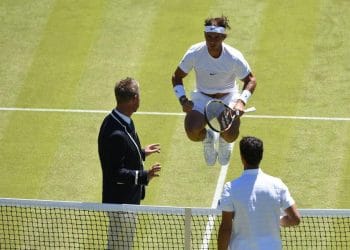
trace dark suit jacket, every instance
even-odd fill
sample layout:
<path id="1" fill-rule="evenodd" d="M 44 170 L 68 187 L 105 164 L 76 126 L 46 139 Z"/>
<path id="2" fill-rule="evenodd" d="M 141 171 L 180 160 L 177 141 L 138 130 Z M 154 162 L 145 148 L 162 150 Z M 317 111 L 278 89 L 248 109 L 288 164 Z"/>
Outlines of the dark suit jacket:
<path id="1" fill-rule="evenodd" d="M 108 116 L 106 116 L 101 126 L 98 141 L 98 150 L 102 169 L 103 179 L 102 203 L 134 204 L 140 204 L 140 201 L 145 197 L 145 188 L 144 186 L 148 184 L 147 173 L 143 168 L 143 162 L 145 159 L 145 152 L 141 149 L 140 142 L 136 134 L 133 139 L 129 125 L 113 110 Z"/>

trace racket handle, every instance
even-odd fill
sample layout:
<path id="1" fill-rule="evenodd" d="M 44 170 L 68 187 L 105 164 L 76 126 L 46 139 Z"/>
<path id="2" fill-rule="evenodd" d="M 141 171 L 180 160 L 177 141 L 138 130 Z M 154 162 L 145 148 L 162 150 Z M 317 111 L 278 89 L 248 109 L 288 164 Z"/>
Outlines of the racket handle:
<path id="1" fill-rule="evenodd" d="M 256 108 L 255 107 L 251 107 L 246 109 L 245 108 L 244 112 L 247 113 L 256 111 Z"/>

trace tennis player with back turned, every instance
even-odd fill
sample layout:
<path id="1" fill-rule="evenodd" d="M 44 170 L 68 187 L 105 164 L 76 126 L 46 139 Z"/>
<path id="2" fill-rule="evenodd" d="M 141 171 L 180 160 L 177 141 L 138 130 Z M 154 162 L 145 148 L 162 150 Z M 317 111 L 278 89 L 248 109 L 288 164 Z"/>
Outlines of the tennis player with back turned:
<path id="1" fill-rule="evenodd" d="M 241 158 L 244 170 L 241 176 L 225 184 L 224 189 L 218 207 L 222 212 L 222 219 L 219 230 L 218 237 L 218 249 L 221 250 L 233 249 L 238 250 L 282 250 L 282 244 L 280 234 L 280 226 L 286 227 L 300 224 L 300 215 L 295 202 L 290 193 L 288 188 L 281 179 L 274 177 L 263 172 L 259 166 L 263 156 L 263 141 L 253 136 L 247 136 L 242 138 L 239 145 Z M 281 217 L 281 210 L 286 214 Z"/>

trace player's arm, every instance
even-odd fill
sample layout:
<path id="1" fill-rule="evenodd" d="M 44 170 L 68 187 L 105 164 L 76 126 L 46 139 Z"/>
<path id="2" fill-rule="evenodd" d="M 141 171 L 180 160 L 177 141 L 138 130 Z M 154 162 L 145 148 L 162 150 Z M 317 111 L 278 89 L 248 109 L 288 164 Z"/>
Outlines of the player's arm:
<path id="1" fill-rule="evenodd" d="M 233 224 L 232 226 L 232 221 L 234 216 L 234 212 L 227 212 L 223 211 L 222 214 L 222 220 L 219 229 L 217 245 L 218 245 L 218 250 L 227 250 L 230 242 L 231 235 Z"/>
<path id="2" fill-rule="evenodd" d="M 257 83 L 255 78 L 251 72 L 245 77 L 246 78 L 241 79 L 244 84 L 243 83 L 242 93 L 235 106 L 234 109 L 243 111 L 244 109 L 244 107 L 253 93 L 256 87 Z"/>
<path id="3" fill-rule="evenodd" d="M 299 224 L 301 219 L 299 218 L 301 217 L 297 209 L 295 204 L 293 204 L 293 205 L 284 210 L 284 211 L 286 214 L 280 218 L 280 225 L 283 227 L 294 226 Z"/>
<path id="4" fill-rule="evenodd" d="M 193 105 L 192 101 L 189 100 L 186 95 L 183 83 L 183 78 L 184 78 L 188 75 L 179 67 L 177 67 L 172 77 L 172 83 L 175 94 L 179 101 L 182 106 L 184 112 L 188 112 L 192 110 Z"/>

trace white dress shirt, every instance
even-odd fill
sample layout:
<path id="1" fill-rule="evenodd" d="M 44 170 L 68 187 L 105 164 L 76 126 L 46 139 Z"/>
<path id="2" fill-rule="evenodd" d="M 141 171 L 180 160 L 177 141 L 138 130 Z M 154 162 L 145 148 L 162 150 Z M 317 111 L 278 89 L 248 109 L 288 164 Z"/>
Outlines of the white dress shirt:
<path id="1" fill-rule="evenodd" d="M 239 178 L 225 184 L 221 199 L 220 199 L 218 208 L 223 211 L 234 212 L 233 227 L 230 244 L 230 249 L 243 250 L 265 249 L 268 250 L 282 249 L 282 245 L 280 237 L 280 219 L 281 211 L 291 206 L 295 203 L 289 192 L 287 186 L 278 178 L 265 174 L 260 168 L 245 170 Z"/>
<path id="2" fill-rule="evenodd" d="M 126 123 L 130 125 L 131 121 L 131 118 L 118 111 L 116 108 L 115 111 Z"/>

